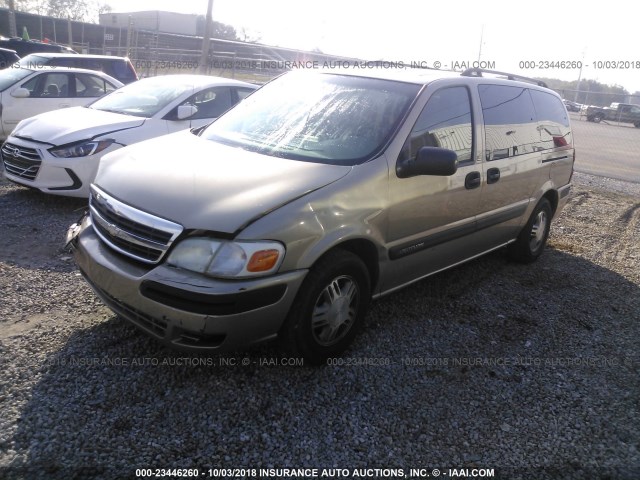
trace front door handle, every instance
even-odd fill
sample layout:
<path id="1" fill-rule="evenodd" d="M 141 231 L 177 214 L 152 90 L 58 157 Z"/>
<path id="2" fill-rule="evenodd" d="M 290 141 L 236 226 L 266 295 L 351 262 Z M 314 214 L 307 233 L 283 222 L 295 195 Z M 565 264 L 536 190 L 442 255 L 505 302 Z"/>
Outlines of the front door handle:
<path id="1" fill-rule="evenodd" d="M 465 188 L 468 189 L 473 189 L 479 187 L 481 183 L 481 177 L 480 172 L 474 171 L 466 175 L 465 180 Z"/>
<path id="2" fill-rule="evenodd" d="M 492 184 L 498 182 L 500 178 L 500 169 L 498 168 L 491 168 L 487 170 L 487 184 Z"/>

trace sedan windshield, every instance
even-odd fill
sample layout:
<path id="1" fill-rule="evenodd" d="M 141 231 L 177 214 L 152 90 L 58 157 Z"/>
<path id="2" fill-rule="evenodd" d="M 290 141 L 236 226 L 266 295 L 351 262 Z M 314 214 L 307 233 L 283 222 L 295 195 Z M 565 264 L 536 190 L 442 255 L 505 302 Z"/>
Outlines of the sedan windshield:
<path id="1" fill-rule="evenodd" d="M 178 82 L 168 77 L 155 77 L 138 81 L 125 86 L 99 99 L 91 104 L 89 108 L 141 117 L 150 118 L 186 92 L 193 92 L 193 85 Z"/>
<path id="2" fill-rule="evenodd" d="M 381 151 L 397 127 L 420 89 L 419 85 L 384 80 L 332 74 L 309 74 L 302 71 L 287 74 L 268 84 L 221 117 L 202 133 L 204 137 L 214 141 L 273 156 L 298 160 L 341 165 L 354 165 L 364 161 Z"/>
<path id="3" fill-rule="evenodd" d="M 25 78 L 30 75 L 34 71 L 28 69 L 22 68 L 16 68 L 13 67 L 0 70 L 0 91 L 3 91 L 12 86 L 19 81 Z"/>

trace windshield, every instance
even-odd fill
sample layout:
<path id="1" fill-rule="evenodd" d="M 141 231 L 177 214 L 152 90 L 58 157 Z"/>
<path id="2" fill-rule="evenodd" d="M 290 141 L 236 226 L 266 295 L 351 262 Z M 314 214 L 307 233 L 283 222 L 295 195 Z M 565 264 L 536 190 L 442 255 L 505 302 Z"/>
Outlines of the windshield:
<path id="1" fill-rule="evenodd" d="M 342 165 L 354 165 L 363 161 L 380 151 L 390 138 L 420 89 L 419 85 L 383 80 L 339 75 L 292 72 L 266 85 L 221 117 L 203 132 L 203 137 L 222 143 L 273 156 L 315 162 Z"/>
<path id="2" fill-rule="evenodd" d="M 89 108 L 100 110 L 150 118 L 186 92 L 194 91 L 194 86 L 177 81 L 168 76 L 166 77 L 157 77 L 140 80 L 125 86 L 99 99 L 91 104 Z"/>
<path id="3" fill-rule="evenodd" d="M 16 68 L 13 67 L 0 70 L 0 91 L 3 91 L 12 86 L 19 81 L 25 78 L 31 74 L 32 70 L 21 68 Z"/>

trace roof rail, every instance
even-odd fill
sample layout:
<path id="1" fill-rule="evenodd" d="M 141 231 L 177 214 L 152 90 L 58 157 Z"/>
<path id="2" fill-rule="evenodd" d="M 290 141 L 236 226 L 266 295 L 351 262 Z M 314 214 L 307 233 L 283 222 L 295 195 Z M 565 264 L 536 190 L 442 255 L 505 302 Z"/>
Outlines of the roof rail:
<path id="1" fill-rule="evenodd" d="M 482 77 L 484 73 L 488 73 L 498 75 L 502 75 L 506 76 L 510 80 L 520 80 L 532 83 L 542 87 L 549 88 L 545 82 L 528 77 L 494 70 L 490 70 L 478 68 L 469 68 L 461 73 L 461 76 L 476 77 Z"/>

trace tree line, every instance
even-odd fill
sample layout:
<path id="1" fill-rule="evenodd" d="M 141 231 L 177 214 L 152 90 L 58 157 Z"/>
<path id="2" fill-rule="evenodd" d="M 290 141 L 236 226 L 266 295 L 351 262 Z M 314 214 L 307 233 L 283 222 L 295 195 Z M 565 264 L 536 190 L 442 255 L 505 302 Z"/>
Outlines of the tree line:
<path id="1" fill-rule="evenodd" d="M 640 104 L 640 90 L 632 94 L 623 87 L 618 85 L 611 85 L 603 84 L 595 80 L 583 79 L 578 84 L 577 80 L 570 81 L 548 78 L 541 78 L 549 87 L 558 92 L 566 99 L 582 104 L 592 105 L 607 106 L 614 102 L 620 102 L 624 103 L 628 102 L 631 95 L 631 103 Z"/>

